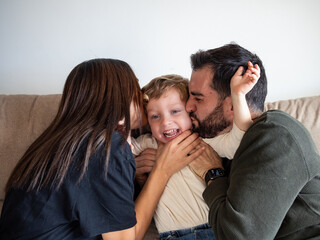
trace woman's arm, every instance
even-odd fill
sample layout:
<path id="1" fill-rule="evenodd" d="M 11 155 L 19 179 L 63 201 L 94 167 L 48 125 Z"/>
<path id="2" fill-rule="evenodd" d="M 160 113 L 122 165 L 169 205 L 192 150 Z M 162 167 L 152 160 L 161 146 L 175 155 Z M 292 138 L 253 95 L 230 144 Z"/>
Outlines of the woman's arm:
<path id="1" fill-rule="evenodd" d="M 105 240 L 126 240 L 135 239 L 135 227 L 134 227 L 120 231 L 111 232 L 102 234 L 102 238 Z"/>
<path id="2" fill-rule="evenodd" d="M 156 207 L 165 187 L 167 182 L 172 175 L 186 166 L 200 155 L 205 148 L 200 147 L 201 140 L 198 136 L 198 134 L 192 133 L 188 130 L 167 144 L 159 146 L 157 151 L 156 162 L 144 186 L 135 203 L 135 208 L 137 223 L 133 228 L 102 234 L 103 240 L 122 239 L 128 240 L 133 239 L 142 239 L 144 236 L 150 224 Z"/>

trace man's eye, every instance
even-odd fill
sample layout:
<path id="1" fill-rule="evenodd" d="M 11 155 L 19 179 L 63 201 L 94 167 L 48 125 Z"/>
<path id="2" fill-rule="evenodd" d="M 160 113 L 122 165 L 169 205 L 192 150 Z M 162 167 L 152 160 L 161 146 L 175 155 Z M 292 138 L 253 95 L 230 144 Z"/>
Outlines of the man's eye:
<path id="1" fill-rule="evenodd" d="M 195 102 L 199 102 L 203 99 L 198 97 L 199 96 L 193 95 L 192 96 L 192 100 L 197 101 Z"/>

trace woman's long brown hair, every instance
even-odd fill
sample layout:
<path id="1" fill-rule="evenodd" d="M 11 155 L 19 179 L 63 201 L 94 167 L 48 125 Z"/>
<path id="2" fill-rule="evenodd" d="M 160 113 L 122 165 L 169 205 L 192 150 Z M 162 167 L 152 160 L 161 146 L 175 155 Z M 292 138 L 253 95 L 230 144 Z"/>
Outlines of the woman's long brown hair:
<path id="1" fill-rule="evenodd" d="M 113 132 L 118 128 L 118 121 L 125 119 L 124 125 L 121 131 L 125 143 L 130 131 L 130 106 L 131 100 L 139 110 L 142 104 L 142 98 L 138 81 L 130 66 L 125 62 L 113 59 L 94 59 L 82 63 L 76 66 L 69 75 L 66 81 L 63 92 L 57 115 L 53 121 L 45 131 L 35 141 L 29 148 L 20 160 L 13 171 L 6 185 L 6 193 L 12 188 L 22 188 L 28 191 L 33 190 L 39 190 L 48 185 L 52 188 L 59 188 L 63 182 L 74 156 L 78 151 L 80 146 L 86 142 L 86 150 L 83 159 L 78 163 L 81 170 L 79 174 L 79 182 L 84 175 L 88 164 L 90 155 L 99 147 L 104 143 L 107 158 L 105 166 L 107 169 L 108 161 L 108 153 Z"/>

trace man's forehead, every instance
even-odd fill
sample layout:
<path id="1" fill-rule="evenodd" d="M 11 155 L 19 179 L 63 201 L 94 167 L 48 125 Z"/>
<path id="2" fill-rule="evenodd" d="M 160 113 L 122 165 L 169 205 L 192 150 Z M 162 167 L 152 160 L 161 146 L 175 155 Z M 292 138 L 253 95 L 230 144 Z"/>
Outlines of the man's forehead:
<path id="1" fill-rule="evenodd" d="M 193 69 L 191 76 L 189 84 L 189 88 L 190 92 L 198 93 L 202 93 L 200 92 L 211 90 L 211 85 L 213 77 L 213 73 L 211 69 L 209 67 L 205 67 L 194 71 Z"/>

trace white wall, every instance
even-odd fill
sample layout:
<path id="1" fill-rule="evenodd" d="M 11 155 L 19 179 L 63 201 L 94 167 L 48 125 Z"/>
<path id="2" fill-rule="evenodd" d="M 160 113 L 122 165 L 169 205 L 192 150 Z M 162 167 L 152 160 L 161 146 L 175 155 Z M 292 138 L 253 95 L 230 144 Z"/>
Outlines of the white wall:
<path id="1" fill-rule="evenodd" d="M 218 47 L 233 41 L 258 54 L 263 61 L 267 72 L 269 87 L 268 101 L 315 95 L 320 95 L 320 0 L 231 0 L 227 1 L 199 0 L 79 0 L 0 0 L 0 94 L 42 94 L 61 93 L 66 77 L 74 66 L 85 60 L 98 57 L 123 59 L 131 65 L 143 86 L 154 77 L 165 74 L 174 73 L 189 77 L 191 72 L 189 56 L 198 50 Z"/>

